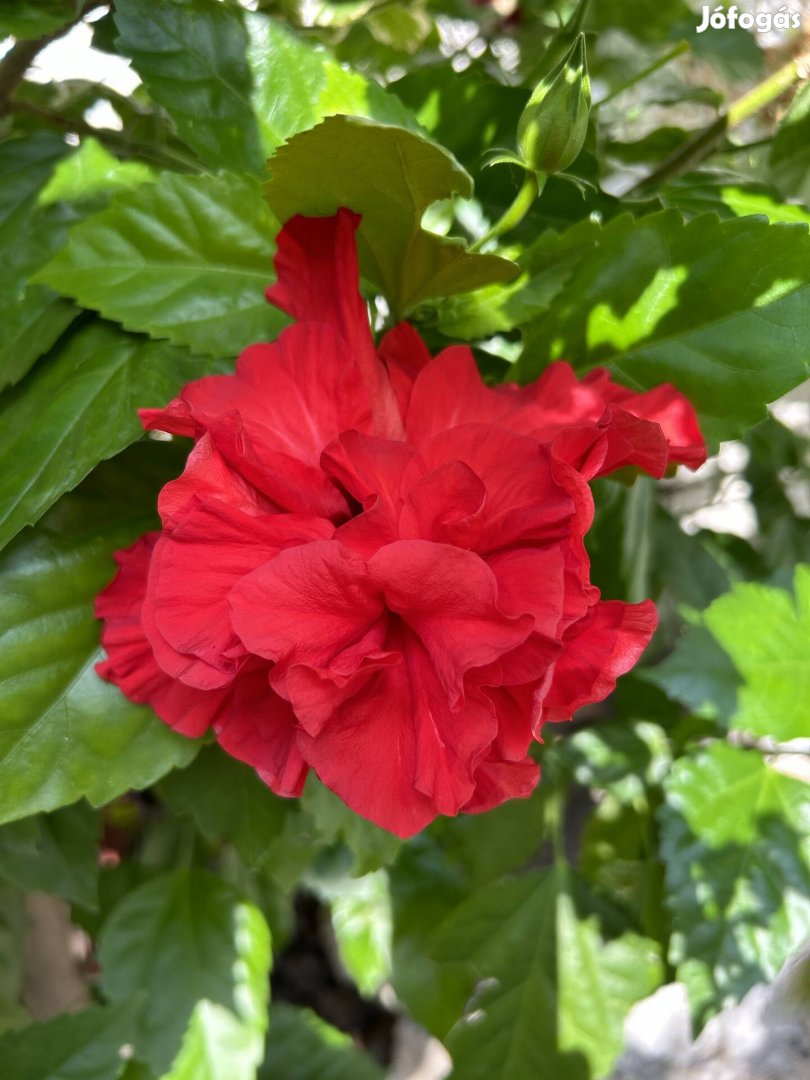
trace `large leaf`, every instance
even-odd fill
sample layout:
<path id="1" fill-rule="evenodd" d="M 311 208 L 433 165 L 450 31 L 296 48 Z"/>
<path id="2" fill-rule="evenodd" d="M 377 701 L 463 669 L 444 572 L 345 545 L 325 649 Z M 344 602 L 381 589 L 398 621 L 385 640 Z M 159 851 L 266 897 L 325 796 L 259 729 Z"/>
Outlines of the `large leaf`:
<path id="1" fill-rule="evenodd" d="M 127 1002 L 139 988 L 147 992 L 136 1017 L 135 1053 L 160 1074 L 173 1060 L 196 1005 L 203 999 L 230 1010 L 255 1029 L 264 1026 L 270 961 L 270 939 L 266 922 L 257 908 L 247 903 L 222 880 L 198 870 L 182 869 L 163 875 L 130 892 L 115 908 L 102 929 L 99 946 L 102 991 L 112 1002 Z"/>
<path id="2" fill-rule="evenodd" d="M 670 380 L 695 403 L 705 435 L 712 441 L 738 436 L 765 416 L 765 404 L 801 382 L 810 370 L 810 302 L 810 238 L 804 225 L 770 224 L 758 217 L 722 221 L 706 214 L 685 224 L 678 213 L 670 211 L 634 220 L 625 214 L 602 228 L 585 221 L 558 237 L 547 233 L 526 256 L 527 272 L 521 287 L 507 290 L 505 306 L 486 293 L 476 308 L 472 333 L 481 330 L 483 304 L 495 302 L 498 312 L 497 331 L 521 325 L 525 344 L 514 375 L 521 380 L 535 378 L 546 363 L 562 357 L 581 370 L 600 364 L 608 367 L 621 382 L 642 390 Z M 458 316 L 450 325 L 463 330 Z"/>
<path id="3" fill-rule="evenodd" d="M 236 912 L 239 958 L 234 967 L 234 1010 L 206 999 L 196 1002 L 180 1051 L 169 1073 L 161 1080 L 252 1080 L 263 1057 L 268 1015 L 270 952 L 270 935 L 258 908 L 243 904 Z"/>
<path id="4" fill-rule="evenodd" d="M 447 1039 L 457 1076 L 471 1080 L 522 1079 L 554 1074 L 555 1080 L 582 1080 L 606 1074 L 621 1049 L 623 1019 L 632 1003 L 653 991 L 662 978 L 661 965 L 653 942 L 629 933 L 605 943 L 593 917 L 579 918 L 573 904 L 567 872 L 562 868 L 503 881 L 466 901 L 436 930 L 434 956 L 449 960 L 473 959 L 483 981 L 474 1000 L 474 1012 L 463 1019 Z"/>
<path id="5" fill-rule="evenodd" d="M 132 1029 L 132 1020 L 128 1007 L 108 1008 L 93 1007 L 76 1014 L 66 1014 L 46 1023 L 32 1024 L 18 1031 L 8 1032 L 0 1038 L 0 1058 L 4 1076 L 14 1080 L 116 1080 L 123 1072 Z"/>
<path id="6" fill-rule="evenodd" d="M 397 317 L 409 311 L 421 300 L 463 292 L 496 281 L 510 280 L 517 272 L 513 264 L 496 256 L 468 253 L 463 244 L 425 231 L 420 225 L 426 208 L 439 199 L 448 198 L 455 192 L 468 197 L 473 192 L 470 177 L 447 151 L 409 131 L 337 115 L 291 139 L 273 158 L 271 179 L 264 190 L 271 207 L 282 222 L 297 213 L 328 216 L 344 205 L 363 215 L 357 242 L 363 274 L 384 292 Z"/>
<path id="7" fill-rule="evenodd" d="M 0 390 L 20 379 L 38 357 L 50 347 L 78 313 L 74 307 L 61 301 L 51 290 L 40 285 L 26 285 L 28 275 L 50 257 L 59 238 L 58 233 L 36 210 L 37 197 L 68 149 L 63 140 L 45 133 L 38 133 L 24 138 L 11 140 L 0 145 L 0 253 L 2 257 L 3 277 L 0 287 L 0 301 L 4 314 L 0 327 Z"/>
<path id="8" fill-rule="evenodd" d="M 38 890 L 54 894 L 89 908 L 97 906 L 98 857 L 101 834 L 101 818 L 85 804 L 78 803 L 51 813 L 26 818 L 0 827 L 0 875 L 26 891 Z"/>
<path id="9" fill-rule="evenodd" d="M 258 183 L 230 176 L 191 177 L 165 173 L 158 182 L 115 197 L 109 208 L 72 229 L 67 244 L 38 276 L 40 280 L 132 330 L 149 333 L 214 357 L 233 356 L 250 343 L 275 337 L 288 320 L 264 299 L 264 288 L 274 280 L 273 261 L 277 225 L 262 200 Z"/>
<path id="10" fill-rule="evenodd" d="M 779 741 L 808 737 L 810 728 L 810 566 L 799 565 L 795 577 L 795 599 L 783 589 L 752 583 L 737 584 L 730 593 L 715 600 L 704 615 L 706 625 L 733 662 L 745 682 L 738 692 L 738 707 L 733 719 L 734 727 L 759 736 L 773 736 Z"/>
<path id="11" fill-rule="evenodd" d="M 34 523 L 60 496 L 80 482 L 97 463 L 112 456 L 137 439 L 142 432 L 136 411 L 138 407 L 163 405 L 187 381 L 205 374 L 212 365 L 168 344 L 128 335 L 113 325 L 95 322 L 68 336 L 22 383 L 4 396 L 0 409 L 0 548 L 26 525 Z"/>
<path id="12" fill-rule="evenodd" d="M 218 746 L 204 748 L 188 768 L 172 772 L 163 781 L 160 789 L 173 812 L 190 814 L 202 833 L 211 840 L 227 839 L 231 841 L 248 868 L 255 871 L 269 859 L 280 845 L 280 835 L 284 827 L 289 802 L 274 795 L 253 769 L 223 752 Z"/>
<path id="13" fill-rule="evenodd" d="M 353 1047 L 350 1039 L 305 1009 L 279 1004 L 273 1006 L 264 1061 L 259 1071 L 259 1080 L 382 1080 L 383 1072 L 372 1058 Z"/>
<path id="14" fill-rule="evenodd" d="M 199 745 L 172 732 L 146 708 L 129 703 L 115 687 L 99 679 L 92 668 L 100 658 L 99 629 L 92 612 L 93 597 L 114 574 L 111 552 L 128 544 L 155 523 L 154 504 L 159 484 L 172 474 L 164 463 L 170 457 L 177 472 L 177 456 L 164 444 L 148 442 L 99 468 L 77 492 L 64 498 L 37 528 L 17 538 L 0 559 L 0 822 L 69 804 L 83 796 L 97 806 L 132 788 L 147 787 L 175 765 L 188 763 Z"/>
<path id="15" fill-rule="evenodd" d="M 249 39 L 248 60 L 253 76 L 253 105 L 259 124 L 263 150 L 268 157 L 282 143 L 298 132 L 314 126 L 328 115 L 348 114 L 411 128 L 417 127 L 412 115 L 397 97 L 383 90 L 378 84 L 344 68 L 321 47 L 313 47 L 261 12 L 245 15 Z"/>
<path id="16" fill-rule="evenodd" d="M 264 158 L 257 123 L 251 103 L 252 80 L 246 57 L 247 36 L 239 7 L 208 0 L 163 0 L 159 5 L 149 0 L 121 0 L 115 4 L 115 21 L 119 31 L 118 48 L 132 60 L 153 98 L 169 111 L 182 138 L 208 166 L 226 168 L 239 172 L 262 172 Z"/>
<path id="17" fill-rule="evenodd" d="M 738 436 L 765 416 L 765 404 L 802 381 L 810 370 L 807 332 L 810 325 L 810 237 L 804 225 L 770 225 L 760 217 L 721 222 L 710 216 L 699 217 L 684 225 L 678 213 L 666 212 L 634 221 L 626 215 L 611 222 L 583 255 L 547 310 L 525 328 L 525 349 L 515 371 L 518 378 L 534 377 L 544 363 L 562 356 L 581 369 L 602 363 L 627 385 L 644 389 L 672 380 L 696 405 L 704 432 L 711 441 Z"/>
<path id="18" fill-rule="evenodd" d="M 720 744 L 677 762 L 666 784 L 666 804 L 661 810 L 662 856 L 667 866 L 667 892 L 675 923 L 670 959 L 677 967 L 678 977 L 687 982 L 695 1005 L 715 1009 L 727 1001 L 739 999 L 754 983 L 773 979 L 787 958 L 805 943 L 810 922 L 810 802 L 807 785 L 778 772 L 758 753 Z"/>

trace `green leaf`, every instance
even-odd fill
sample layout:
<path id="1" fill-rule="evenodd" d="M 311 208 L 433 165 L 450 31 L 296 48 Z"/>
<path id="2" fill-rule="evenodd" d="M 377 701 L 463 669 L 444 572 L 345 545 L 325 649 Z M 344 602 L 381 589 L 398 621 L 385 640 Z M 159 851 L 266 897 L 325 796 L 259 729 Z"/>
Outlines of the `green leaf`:
<path id="1" fill-rule="evenodd" d="M 810 211 L 805 207 L 785 202 L 774 188 L 761 184 L 745 184 L 724 182 L 713 174 L 693 174 L 667 185 L 660 194 L 664 204 L 691 215 L 713 211 L 723 218 L 762 215 L 774 223 L 810 224 Z"/>
<path id="2" fill-rule="evenodd" d="M 33 285 L 9 288 L 7 283 L 0 290 L 0 304 L 5 312 L 0 327 L 0 390 L 17 383 L 26 375 L 36 361 L 52 347 L 81 312 L 75 305 L 56 296 L 50 289 L 40 285 Z"/>
<path id="3" fill-rule="evenodd" d="M 567 265 L 564 284 L 556 290 L 548 307 L 524 328 L 524 351 L 516 366 L 516 377 L 525 380 L 536 377 L 547 362 L 563 357 L 582 370 L 601 363 L 627 385 L 643 390 L 670 380 L 696 405 L 704 433 L 711 442 L 738 436 L 765 416 L 765 404 L 800 383 L 810 370 L 807 332 L 810 325 L 810 236 L 803 225 L 770 225 L 759 217 L 720 222 L 708 214 L 685 224 L 677 213 L 669 211 L 634 221 L 626 215 L 613 220 L 600 232 L 586 231 L 591 243 L 579 247 L 580 258 Z"/>
<path id="4" fill-rule="evenodd" d="M 0 875 L 23 890 L 48 892 L 88 908 L 96 908 L 98 901 L 98 857 L 101 834 L 101 819 L 86 804 L 78 803 L 51 813 L 23 819 L 0 827 Z"/>
<path id="5" fill-rule="evenodd" d="M 235 1011 L 206 999 L 198 1001 L 194 1008 L 180 1051 L 169 1072 L 162 1080 L 252 1080 L 263 1057 L 268 1015 L 270 952 L 270 938 L 267 926 L 259 910 L 251 905 L 242 905 L 236 912 L 236 943 L 241 956 L 232 969 L 236 982 L 233 994 Z"/>
<path id="6" fill-rule="evenodd" d="M 385 293 L 397 317 L 403 315 L 422 300 L 467 291 L 494 281 L 508 280 L 517 273 L 513 264 L 496 256 L 469 253 L 461 243 L 427 232 L 420 226 L 425 210 L 435 201 L 449 197 L 455 192 L 467 197 L 473 192 L 470 177 L 447 151 L 406 130 L 338 115 L 291 139 L 273 158 L 271 179 L 265 188 L 266 198 L 280 221 L 297 213 L 328 215 L 345 205 L 364 217 L 357 238 L 362 273 Z"/>
<path id="7" fill-rule="evenodd" d="M 128 335 L 112 325 L 94 321 L 68 336 L 22 383 L 4 396 L 0 409 L 0 548 L 26 525 L 34 523 L 60 496 L 80 482 L 98 462 L 111 457 L 142 435 L 136 408 L 162 405 L 190 379 L 206 374 L 212 365 L 170 345 Z"/>
<path id="8" fill-rule="evenodd" d="M 0 145 L 0 240 L 4 269 L 0 300 L 4 313 L 0 328 L 0 390 L 22 378 L 39 356 L 49 349 L 78 313 L 76 308 L 59 300 L 51 290 L 40 285 L 26 286 L 26 277 L 51 255 L 59 238 L 59 232 L 36 211 L 38 194 L 69 149 L 62 140 L 49 134 L 38 133 L 27 137 L 10 140 Z"/>
<path id="9" fill-rule="evenodd" d="M 244 1023 L 229 1009 L 202 999 L 195 1007 L 181 1049 L 170 1070 L 160 1080 L 253 1080 L 263 1055 L 264 1045 L 263 1035 Z"/>
<path id="10" fill-rule="evenodd" d="M 36 278 L 132 330 L 143 331 L 214 357 L 234 356 L 250 343 L 275 337 L 288 320 L 264 299 L 264 290 L 274 279 L 273 260 L 277 225 L 264 204 L 257 183 L 231 176 L 188 177 L 164 172 L 158 182 L 115 197 L 109 208 L 71 229 L 67 244 Z"/>
<path id="11" fill-rule="evenodd" d="M 343 803 L 341 799 L 327 788 L 311 772 L 301 798 L 301 809 L 313 820 L 320 840 L 328 844 L 342 839 L 353 854 L 355 860 L 354 873 L 359 876 L 370 872 L 390 863 L 396 856 L 402 843 L 397 837 L 357 814 Z"/>
<path id="12" fill-rule="evenodd" d="M 16 0 L 14 4 L 0 12 L 0 36 L 10 35 L 21 40 L 26 40 L 40 37 L 58 30 L 78 14 L 82 0 Z"/>
<path id="13" fill-rule="evenodd" d="M 248 869 L 256 871 L 275 854 L 286 819 L 289 803 L 276 796 L 259 778 L 254 769 L 224 753 L 219 747 L 205 747 L 187 769 L 172 772 L 162 781 L 160 791 L 173 811 L 190 815 L 202 833 L 211 840 L 227 839 L 232 842 Z"/>
<path id="14" fill-rule="evenodd" d="M 259 1071 L 259 1080 L 382 1080 L 383 1072 L 371 1057 L 353 1047 L 351 1039 L 323 1021 L 307 1009 L 297 1008 L 283 1004 L 275 1004 L 272 1011 L 264 1061 Z"/>
<path id="15" fill-rule="evenodd" d="M 653 991 L 663 976 L 655 944 L 630 932 L 606 943 L 601 937 L 595 917 L 579 918 L 575 909 L 567 870 L 560 868 L 500 882 L 462 904 L 436 931 L 433 954 L 439 959 L 472 959 L 484 983 L 474 998 L 473 1011 L 459 1023 L 447 1040 L 458 1077 L 516 1078 L 551 1075 L 560 1080 L 582 1080 L 607 1073 L 621 1049 L 623 1020 L 630 1005 Z"/>
<path id="16" fill-rule="evenodd" d="M 93 1007 L 78 1013 L 63 1015 L 46 1023 L 32 1024 L 18 1031 L 7 1032 L 0 1039 L 0 1055 L 5 1075 L 14 1080 L 116 1080 L 123 1072 L 126 1059 L 126 1047 L 131 1038 L 132 1022 L 130 1010 L 124 1006 L 116 1008 Z"/>
<path id="17" fill-rule="evenodd" d="M 560 742 L 555 751 L 562 763 L 582 786 L 610 791 L 621 803 L 632 804 L 644 798 L 647 787 L 660 784 L 671 766 L 672 754 L 668 739 L 660 726 L 646 721 L 621 722 L 580 730 Z"/>
<path id="18" fill-rule="evenodd" d="M 341 961 L 362 994 L 373 997 L 391 975 L 391 908 L 387 875 L 381 870 L 356 879 L 344 880 L 332 888 L 320 891 L 329 899 L 335 936 Z"/>
<path id="19" fill-rule="evenodd" d="M 115 21 L 119 32 L 118 47 L 131 60 L 153 98 L 169 112 L 182 139 L 212 168 L 223 167 L 238 172 L 262 173 L 264 161 L 257 122 L 251 104 L 251 74 L 246 60 L 247 36 L 239 7 L 208 0 L 164 0 L 159 5 L 147 0 L 121 0 L 115 4 Z"/>
<path id="20" fill-rule="evenodd" d="M 144 163 L 132 161 L 121 161 L 112 154 L 94 137 L 85 137 L 75 151 L 59 163 L 50 179 L 41 192 L 39 198 L 40 205 L 47 205 L 61 200 L 78 201 L 102 194 L 109 194 L 137 187 L 156 178 L 155 171 Z"/>
<path id="21" fill-rule="evenodd" d="M 772 736 L 779 742 L 808 736 L 807 702 L 810 698 L 810 566 L 798 565 L 795 575 L 795 599 L 784 590 L 755 583 L 739 583 L 730 593 L 714 601 L 704 615 L 707 627 L 731 659 L 745 683 L 738 692 L 738 707 L 733 719 L 734 727 L 758 736 Z"/>
<path id="22" fill-rule="evenodd" d="M 0 242 L 7 244 L 11 227 L 26 219 L 35 205 L 39 191 L 46 182 L 62 157 L 68 152 L 68 148 L 62 139 L 47 133 L 38 133 L 23 138 L 11 139 L 0 144 L 0 221 Z"/>
<path id="23" fill-rule="evenodd" d="M 155 524 L 154 504 L 160 484 L 172 474 L 165 462 L 177 460 L 169 446 L 149 441 L 98 469 L 78 491 L 62 500 L 35 530 L 23 534 L 0 557 L 0 801 L 0 822 L 69 804 L 84 796 L 94 805 L 101 805 L 129 789 L 149 786 L 175 765 L 188 763 L 199 744 L 174 733 L 146 708 L 129 703 L 115 687 L 99 679 L 92 668 L 100 658 L 99 627 L 92 613 L 93 596 L 113 577 L 112 551 L 127 545 Z"/>
<path id="24" fill-rule="evenodd" d="M 168 1067 L 177 1051 L 197 1003 L 204 1000 L 232 1011 L 254 1030 L 264 1026 L 269 982 L 270 940 L 266 922 L 257 908 L 245 902 L 222 880 L 198 870 L 182 869 L 163 875 L 133 890 L 116 906 L 103 927 L 99 943 L 102 991 L 111 1002 L 127 1002 L 139 988 L 148 992 L 136 1017 L 135 1053 L 159 1073 Z M 199 1041 L 192 1031 L 192 1044 Z"/>
<path id="25" fill-rule="evenodd" d="M 659 687 L 671 698 L 681 703 L 698 715 L 728 722 L 734 714 L 741 680 L 730 659 L 705 627 L 698 626 L 685 632 L 670 655 L 655 667 L 644 669 L 640 674 L 641 678 Z"/>
<path id="26" fill-rule="evenodd" d="M 349 114 L 409 128 L 417 127 L 412 115 L 399 99 L 354 71 L 346 70 L 321 47 L 314 48 L 262 13 L 258 12 L 245 15 L 249 39 L 247 55 L 253 78 L 253 107 L 259 123 L 264 154 L 269 157 L 279 145 L 297 133 L 314 126 L 329 115 Z"/>
<path id="27" fill-rule="evenodd" d="M 772 980 L 787 959 L 805 943 L 810 916 L 810 803 L 807 785 L 778 772 L 760 754 L 719 743 L 676 762 L 666 787 L 666 805 L 661 809 L 662 855 L 667 867 L 667 892 L 675 924 L 670 957 L 698 1009 L 715 1009 L 744 995 L 756 982 Z"/>

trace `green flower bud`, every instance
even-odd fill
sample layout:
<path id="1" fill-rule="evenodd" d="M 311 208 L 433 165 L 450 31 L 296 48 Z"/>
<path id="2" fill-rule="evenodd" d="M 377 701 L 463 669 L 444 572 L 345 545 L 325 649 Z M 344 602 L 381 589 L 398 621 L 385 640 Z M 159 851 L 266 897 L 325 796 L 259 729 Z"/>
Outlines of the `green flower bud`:
<path id="1" fill-rule="evenodd" d="M 565 57 L 536 87 L 519 120 L 517 128 L 517 145 L 521 158 L 528 167 L 546 174 L 561 172 L 573 162 L 582 148 L 586 135 L 591 101 L 590 82 L 587 71 L 584 34 L 580 34 Z"/>

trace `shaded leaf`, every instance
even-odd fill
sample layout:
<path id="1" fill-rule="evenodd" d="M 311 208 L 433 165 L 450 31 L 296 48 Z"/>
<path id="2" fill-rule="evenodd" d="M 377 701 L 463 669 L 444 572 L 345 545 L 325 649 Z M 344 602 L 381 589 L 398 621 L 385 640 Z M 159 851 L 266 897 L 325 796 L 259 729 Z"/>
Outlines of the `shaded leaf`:
<path id="1" fill-rule="evenodd" d="M 273 260 L 277 225 L 262 200 L 258 185 L 248 179 L 229 176 L 188 177 L 164 172 L 158 182 L 115 197 L 108 209 L 72 228 L 67 244 L 39 274 L 38 279 L 132 330 L 145 332 L 214 357 L 234 356 L 250 343 L 275 337 L 288 320 L 264 299 L 264 290 L 274 279 Z"/>
<path id="2" fill-rule="evenodd" d="M 4 396 L 0 411 L 0 547 L 26 525 L 34 523 L 60 496 L 80 482 L 99 461 L 109 458 L 140 437 L 142 430 L 136 411 L 138 407 L 164 405 L 185 382 L 207 373 L 212 365 L 170 345 L 126 334 L 111 324 L 93 322 L 67 337 L 24 381 Z"/>
<path id="3" fill-rule="evenodd" d="M 71 804 L 82 796 L 99 806 L 131 788 L 147 787 L 175 765 L 188 762 L 199 745 L 172 732 L 145 707 L 130 704 L 116 688 L 98 678 L 93 666 L 101 657 L 98 625 L 91 611 L 95 595 L 115 573 L 111 553 L 155 525 L 155 498 L 161 483 L 176 473 L 176 458 L 165 445 L 152 442 L 136 448 L 98 470 L 77 492 L 62 499 L 38 528 L 19 537 L 0 558 L 0 822 Z"/>
<path id="4" fill-rule="evenodd" d="M 116 1080 L 124 1071 L 126 1051 L 121 1052 L 131 1038 L 132 1018 L 127 1005 L 115 1008 L 94 1007 L 75 1014 L 65 1014 L 45 1023 L 32 1024 L 18 1031 L 8 1032 L 0 1037 L 0 1057 L 6 1076 L 15 1080 Z"/>
<path id="5" fill-rule="evenodd" d="M 99 848 L 101 836 L 101 818 L 85 804 L 79 803 L 48 814 L 43 814 L 0 826 L 0 875 L 26 891 L 44 891 L 89 908 L 96 907 L 98 899 L 97 885 Z"/>
<path id="6" fill-rule="evenodd" d="M 394 859 L 401 846 L 399 838 L 357 814 L 343 803 L 341 799 L 319 781 L 313 772 L 308 776 L 306 786 L 301 798 L 301 808 L 315 823 L 320 841 L 329 844 L 341 839 L 352 852 L 355 860 L 354 871 L 355 875 L 363 875 L 389 863 Z"/>
<path id="7" fill-rule="evenodd" d="M 233 844 L 248 869 L 256 870 L 272 857 L 279 844 L 279 839 L 285 824 L 289 802 L 279 798 L 260 780 L 254 769 L 231 757 L 218 747 L 205 747 L 187 769 L 173 771 L 162 781 L 160 790 L 174 812 L 189 814 L 206 837 L 212 840 L 227 839 Z"/>
<path id="8" fill-rule="evenodd" d="M 496 256 L 469 253 L 461 243 L 422 230 L 421 221 L 427 206 L 452 194 L 471 195 L 471 179 L 446 150 L 405 130 L 335 115 L 308 132 L 297 135 L 277 151 L 272 164 L 272 177 L 264 189 L 268 202 L 281 222 L 298 213 L 328 216 L 344 205 L 363 215 L 357 240 L 362 273 L 385 293 L 396 315 L 403 315 L 422 300 L 467 291 L 493 281 L 509 280 L 517 272 L 513 264 Z"/>
<path id="9" fill-rule="evenodd" d="M 266 1007 L 270 950 L 269 932 L 263 916 L 220 879 L 198 870 L 180 869 L 152 880 L 127 894 L 116 906 L 103 927 L 99 943 L 102 992 L 113 1002 L 126 1002 L 138 988 L 147 991 L 137 1015 L 133 1039 L 136 1055 L 159 1072 L 166 1069 L 176 1054 L 197 1003 L 206 1000 L 238 1014 L 249 1026 L 261 1028 Z"/>
<path id="10" fill-rule="evenodd" d="M 574 907 L 567 871 L 561 868 L 497 883 L 463 903 L 436 931 L 433 953 L 438 959 L 473 959 L 484 982 L 474 1000 L 474 1011 L 458 1024 L 447 1040 L 457 1077 L 539 1077 L 550 1071 L 561 1080 L 580 1080 L 607 1072 L 621 1048 L 623 1018 L 633 1002 L 651 993 L 663 977 L 655 943 L 628 933 L 607 943 L 602 940 L 594 917 L 579 918 Z"/>

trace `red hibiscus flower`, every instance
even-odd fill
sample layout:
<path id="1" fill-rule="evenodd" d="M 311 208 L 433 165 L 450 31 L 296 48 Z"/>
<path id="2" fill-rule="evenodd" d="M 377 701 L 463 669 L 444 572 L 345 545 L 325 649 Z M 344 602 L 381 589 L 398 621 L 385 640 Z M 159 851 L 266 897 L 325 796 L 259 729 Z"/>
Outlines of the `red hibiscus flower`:
<path id="1" fill-rule="evenodd" d="M 412 327 L 399 324 L 375 348 L 358 285 L 355 238 L 358 217 L 345 210 L 330 218 L 292 218 L 279 235 L 277 282 L 267 297 L 297 320 L 274 343 L 253 345 L 240 356 L 235 374 L 191 382 L 165 409 L 141 411 L 144 426 L 196 439 L 184 473 L 160 492 L 161 529 L 117 555 L 120 572 L 96 602 L 108 658 L 97 669 L 134 701 L 148 702 L 167 724 L 192 737 L 212 728 L 224 750 L 251 764 L 277 794 L 298 795 L 310 768 L 355 811 L 403 837 L 415 833 L 437 816 L 484 810 L 534 789 L 539 770 L 527 751 L 546 721 L 564 720 L 582 705 L 603 699 L 642 653 L 657 624 L 653 603 L 603 602 L 591 583 L 584 539 L 594 514 L 588 480 L 628 465 L 661 477 L 672 461 L 697 466 L 706 455 L 692 406 L 670 385 L 641 395 L 615 385 L 602 370 L 578 380 L 566 363 L 553 363 L 532 386 L 485 387 L 468 348 L 452 346 L 433 359 Z"/>

